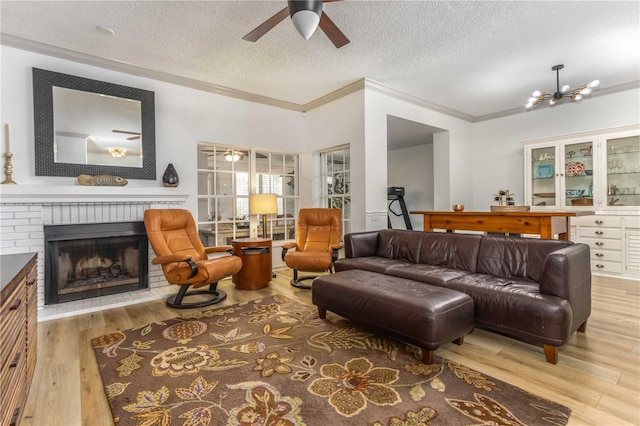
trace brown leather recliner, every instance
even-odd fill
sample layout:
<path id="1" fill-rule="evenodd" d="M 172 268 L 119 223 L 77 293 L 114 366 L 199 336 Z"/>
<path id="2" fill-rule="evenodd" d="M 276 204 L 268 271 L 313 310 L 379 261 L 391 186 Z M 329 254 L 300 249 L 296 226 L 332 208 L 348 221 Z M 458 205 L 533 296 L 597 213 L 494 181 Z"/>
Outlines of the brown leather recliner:
<path id="1" fill-rule="evenodd" d="M 295 242 L 283 242 L 282 258 L 288 267 L 292 268 L 294 275 L 290 285 L 300 288 L 310 289 L 312 285 L 305 285 L 299 281 L 312 280 L 317 276 L 298 277 L 298 271 L 313 272 L 333 272 L 333 262 L 337 260 L 339 251 L 344 245 L 340 242 L 342 235 L 342 223 L 341 210 L 337 208 L 305 208 L 299 210 Z"/>
<path id="2" fill-rule="evenodd" d="M 218 280 L 237 273 L 243 265 L 240 257 L 233 255 L 232 246 L 204 247 L 198 235 L 198 230 L 194 219 L 190 211 L 181 209 L 151 209 L 144 212 L 144 221 L 149 241 L 157 257 L 152 260 L 152 265 L 160 264 L 167 280 L 172 284 L 181 285 L 177 294 L 168 298 L 165 304 L 174 308 L 190 308 L 206 306 L 220 302 L 226 298 L 226 292 L 217 289 Z M 215 296 L 202 301 L 183 303 L 183 297 L 194 294 L 211 294 Z M 232 255 L 208 259 L 208 254 L 226 252 Z M 187 293 L 189 286 L 198 287 L 209 285 L 209 289 L 197 290 Z"/>

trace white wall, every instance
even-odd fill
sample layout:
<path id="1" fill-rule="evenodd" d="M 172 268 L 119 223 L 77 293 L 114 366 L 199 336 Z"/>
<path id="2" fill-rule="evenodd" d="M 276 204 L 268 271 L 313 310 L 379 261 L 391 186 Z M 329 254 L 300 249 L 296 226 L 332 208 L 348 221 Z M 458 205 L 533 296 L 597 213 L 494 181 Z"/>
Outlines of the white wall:
<path id="1" fill-rule="evenodd" d="M 404 200 L 408 211 L 417 210 L 434 210 L 434 197 L 433 142 L 413 147 L 388 151 L 387 157 L 387 186 L 401 186 L 405 188 L 405 195 Z M 423 230 L 423 218 L 418 215 L 409 215 L 413 230 Z M 390 220 L 393 229 L 406 229 L 404 219 L 390 214 Z M 394 202 L 392 208 L 397 213 L 401 213 L 399 202 Z"/>
<path id="2" fill-rule="evenodd" d="M 1 45 L 1 111 L 0 124 L 10 124 L 13 171 L 13 179 L 21 185 L 76 185 L 76 178 L 35 177 L 32 75 L 33 67 L 149 90 L 155 92 L 156 156 L 156 181 L 129 180 L 129 186 L 162 186 L 161 178 L 168 163 L 173 163 L 180 177 L 179 190 L 190 194 L 185 207 L 197 212 L 197 191 L 196 146 L 199 140 L 250 148 L 255 147 L 290 152 L 303 152 L 305 138 L 303 117 L 300 113 L 183 87 L 150 79 L 112 71 L 8 47 Z"/>
<path id="3" fill-rule="evenodd" d="M 524 150 L 520 142 L 524 140 L 607 128 L 640 123 L 640 88 L 608 95 L 584 99 L 580 102 L 569 102 L 550 108 L 542 108 L 515 115 L 473 124 L 473 148 L 471 158 L 474 165 L 472 178 L 473 186 L 473 210 L 488 210 L 493 203 L 493 194 L 499 189 L 509 189 L 516 194 L 516 204 L 524 204 Z"/>
<path id="4" fill-rule="evenodd" d="M 407 101 L 384 94 L 372 89 L 365 89 L 365 142 L 366 186 L 365 191 L 367 216 L 372 217 L 380 214 L 384 215 L 384 227 L 386 227 L 387 193 L 387 116 L 390 115 L 446 130 L 434 135 L 433 149 L 434 163 L 434 194 L 435 198 L 433 208 L 440 210 L 450 210 L 453 198 L 456 202 L 470 205 L 473 198 L 472 169 L 474 164 L 473 157 L 467 154 L 472 151 L 472 126 L 469 122 L 434 111 Z M 368 223 L 368 229 L 376 229 L 376 225 L 381 225 L 379 220 L 377 224 Z"/>
<path id="5" fill-rule="evenodd" d="M 319 205 L 319 163 L 318 158 L 319 152 L 343 145 L 349 145 L 351 158 L 351 228 L 352 232 L 365 230 L 365 200 L 362 196 L 363 190 L 366 186 L 365 175 L 364 148 L 364 91 L 358 91 L 308 112 L 305 119 L 306 125 L 306 154 L 301 159 L 301 169 L 306 171 L 305 176 L 305 181 L 301 182 L 301 207 Z"/>

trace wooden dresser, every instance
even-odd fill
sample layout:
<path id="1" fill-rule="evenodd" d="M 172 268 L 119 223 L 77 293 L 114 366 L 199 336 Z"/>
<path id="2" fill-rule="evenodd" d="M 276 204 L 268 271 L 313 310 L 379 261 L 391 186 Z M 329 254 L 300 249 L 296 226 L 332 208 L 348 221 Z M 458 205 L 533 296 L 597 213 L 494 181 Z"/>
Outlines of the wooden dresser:
<path id="1" fill-rule="evenodd" d="M 20 421 L 35 369 L 36 359 L 37 313 L 37 253 L 25 253 L 0 256 L 0 300 L 1 304 L 0 333 L 0 425 L 17 425 Z"/>

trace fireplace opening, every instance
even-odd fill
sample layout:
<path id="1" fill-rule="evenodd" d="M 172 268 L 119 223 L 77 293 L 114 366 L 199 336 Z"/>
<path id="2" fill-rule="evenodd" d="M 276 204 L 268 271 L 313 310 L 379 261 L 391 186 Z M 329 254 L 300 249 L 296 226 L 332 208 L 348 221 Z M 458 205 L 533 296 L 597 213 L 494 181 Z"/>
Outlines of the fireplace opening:
<path id="1" fill-rule="evenodd" d="M 45 304 L 49 305 L 76 300 L 148 288 L 148 243 L 144 223 L 140 222 L 126 222 L 45 226 Z"/>

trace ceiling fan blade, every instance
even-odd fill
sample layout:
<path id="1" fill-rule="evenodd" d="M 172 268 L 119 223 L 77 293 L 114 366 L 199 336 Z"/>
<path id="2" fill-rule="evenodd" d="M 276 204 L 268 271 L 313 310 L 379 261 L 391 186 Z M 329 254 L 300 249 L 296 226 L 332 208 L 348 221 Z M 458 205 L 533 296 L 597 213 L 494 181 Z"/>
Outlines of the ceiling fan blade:
<path id="1" fill-rule="evenodd" d="M 288 7 L 286 7 L 280 11 L 270 18 L 253 30 L 243 37 L 243 39 L 248 41 L 255 42 L 281 22 L 289 15 Z"/>
<path id="2" fill-rule="evenodd" d="M 126 140 L 136 140 L 140 139 L 140 136 L 133 136 L 126 138 Z"/>
<path id="3" fill-rule="evenodd" d="M 339 48 L 349 43 L 349 40 L 331 19 L 323 12 L 320 19 L 319 25 L 322 30 L 336 47 Z"/>
<path id="4" fill-rule="evenodd" d="M 120 133 L 127 134 L 140 135 L 141 133 L 142 132 L 127 131 L 121 130 L 117 130 L 115 129 L 111 131 L 114 133 Z"/>

